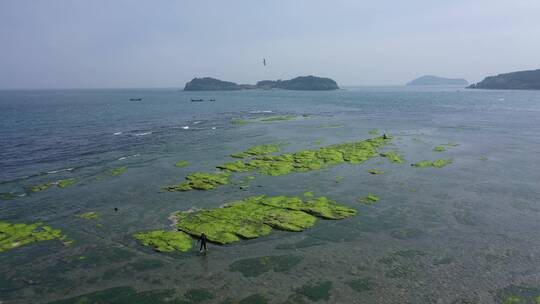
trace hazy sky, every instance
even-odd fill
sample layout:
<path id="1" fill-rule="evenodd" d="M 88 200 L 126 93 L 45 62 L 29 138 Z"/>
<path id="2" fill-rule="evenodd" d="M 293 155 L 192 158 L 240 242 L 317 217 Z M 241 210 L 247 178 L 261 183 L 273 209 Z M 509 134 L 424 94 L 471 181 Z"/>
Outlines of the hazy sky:
<path id="1" fill-rule="evenodd" d="M 0 88 L 84 88 L 107 87 L 181 87 L 194 76 L 210 76 L 242 83 L 252 83 L 264 79 L 286 79 L 294 76 L 310 74 L 334 78 L 340 85 L 369 85 L 402 84 L 420 75 L 429 74 L 451 77 L 461 77 L 477 82 L 487 75 L 518 70 L 540 68 L 540 0 L 422 0 L 326 1 L 304 0 L 187 1 L 145 0 L 0 0 Z M 262 66 L 262 57 L 267 58 L 268 66 Z"/>

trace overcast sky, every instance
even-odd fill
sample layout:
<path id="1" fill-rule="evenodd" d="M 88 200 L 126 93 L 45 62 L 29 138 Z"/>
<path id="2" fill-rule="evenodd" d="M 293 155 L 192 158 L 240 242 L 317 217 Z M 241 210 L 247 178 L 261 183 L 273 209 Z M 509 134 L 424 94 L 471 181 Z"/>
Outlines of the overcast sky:
<path id="1" fill-rule="evenodd" d="M 0 0 L 0 88 L 62 88 L 181 87 L 194 76 L 209 76 L 241 83 L 252 83 L 264 79 L 283 79 L 310 74 L 334 78 L 340 85 L 373 85 L 402 84 L 420 75 L 431 74 L 449 77 L 462 77 L 475 82 L 488 75 L 519 70 L 540 68 L 540 0 L 375 0 L 371 1 L 261 0 L 229 1 L 103 0 Z M 262 66 L 262 57 L 267 59 L 267 66 Z"/>

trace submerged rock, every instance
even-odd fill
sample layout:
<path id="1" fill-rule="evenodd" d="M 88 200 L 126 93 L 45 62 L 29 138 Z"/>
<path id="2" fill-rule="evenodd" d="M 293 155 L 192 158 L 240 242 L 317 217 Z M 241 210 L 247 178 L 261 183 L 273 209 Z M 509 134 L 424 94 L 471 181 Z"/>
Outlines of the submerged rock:
<path id="1" fill-rule="evenodd" d="M 16 248 L 30 243 L 58 239 L 62 239 L 65 237 L 61 234 L 61 230 L 53 229 L 48 226 L 44 226 L 40 223 L 28 224 L 18 223 L 0 222 L 0 252 L 2 252 Z"/>
<path id="2" fill-rule="evenodd" d="M 247 198 L 241 201 L 231 203 L 222 208 L 210 209 L 205 209 L 193 212 L 179 212 L 175 214 L 178 221 L 176 227 L 180 230 L 197 237 L 204 233 L 211 242 L 225 244 L 238 241 L 242 238 L 255 238 L 269 234 L 273 228 L 289 231 L 302 231 L 314 225 L 318 217 L 329 219 L 342 219 L 356 214 L 355 210 L 338 204 L 326 198 L 322 197 L 304 202 L 300 198 L 279 196 L 273 197 L 256 196 Z"/>
<path id="3" fill-rule="evenodd" d="M 99 218 L 99 214 L 96 212 L 86 212 L 76 216 L 83 219 L 97 219 Z"/>
<path id="4" fill-rule="evenodd" d="M 110 176 L 118 176 L 124 173 L 128 170 L 128 167 L 126 166 L 120 166 L 122 167 L 117 167 L 110 170 L 109 173 Z"/>
<path id="5" fill-rule="evenodd" d="M 270 271 L 279 272 L 286 272 L 288 271 L 297 265 L 302 261 L 302 258 L 298 256 L 288 255 L 283 255 L 281 256 L 266 256 L 254 258 L 239 260 L 234 262 L 229 266 L 229 270 L 235 272 L 241 272 L 243 276 L 248 277 L 256 277 Z"/>

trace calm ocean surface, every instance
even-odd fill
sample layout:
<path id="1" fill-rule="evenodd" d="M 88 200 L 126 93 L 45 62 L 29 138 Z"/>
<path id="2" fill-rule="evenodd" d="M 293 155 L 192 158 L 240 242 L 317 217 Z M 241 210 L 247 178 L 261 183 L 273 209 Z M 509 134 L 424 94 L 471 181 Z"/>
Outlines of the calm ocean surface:
<path id="1" fill-rule="evenodd" d="M 246 303 L 310 303 L 502 303 L 508 294 L 519 294 L 530 298 L 540 292 L 540 91 L 487 91 L 453 88 L 361 87 L 329 92 L 277 91 L 183 92 L 176 89 L 0 91 L 0 221 L 23 223 L 42 222 L 61 230 L 75 242 L 68 248 L 57 240 L 30 244 L 0 254 L 0 303 L 47 303 L 105 290 L 103 303 L 115 303 L 115 294 L 138 291 L 129 303 L 151 303 L 147 291 L 168 292 L 188 303 Z M 149 229 L 170 229 L 169 215 L 175 211 L 196 208 L 211 208 L 255 194 L 299 196 L 308 190 L 359 210 L 357 216 L 339 221 L 319 221 L 313 228 L 297 233 L 274 230 L 269 236 L 224 246 L 210 244 L 210 254 L 200 257 L 195 250 L 185 253 L 158 253 L 137 243 L 131 234 Z M 321 170 L 275 177 L 258 175 L 246 189 L 233 183 L 211 191 L 163 192 L 162 187 L 179 183 L 192 171 L 212 172 L 215 166 L 232 160 L 228 155 L 258 144 L 283 142 L 285 153 L 369 138 L 372 128 L 395 136 L 390 150 L 398 151 L 407 161 L 399 165 L 377 157 L 359 165 L 346 164 Z M 261 271 L 255 275 L 236 271 L 231 265 L 264 256 L 297 261 L 285 269 Z M 55 187 L 36 193 L 28 192 L 29 187 L 73 177 L 79 182 L 68 188 Z M 453 158 L 453 163 L 443 168 L 413 168 L 411 162 Z M 370 191 L 380 196 L 380 202 L 370 206 L 356 202 Z M 82 220 L 75 215 L 94 210 L 102 216 L 97 220 Z M 261 122 L 261 118 L 279 115 L 294 115 L 292 120 Z M 129 169 L 120 176 L 107 176 L 105 172 L 124 165 Z M 435 146 L 449 143 L 458 144 L 441 152 L 432 151 Z M 174 166 L 177 161 L 188 161 L 191 165 L 182 169 Z M 191 98 L 217 99 L 213 102 L 190 102 Z M 386 171 L 379 175 L 368 174 L 369 168 Z M 250 121 L 242 125 L 230 122 L 239 119 Z"/>

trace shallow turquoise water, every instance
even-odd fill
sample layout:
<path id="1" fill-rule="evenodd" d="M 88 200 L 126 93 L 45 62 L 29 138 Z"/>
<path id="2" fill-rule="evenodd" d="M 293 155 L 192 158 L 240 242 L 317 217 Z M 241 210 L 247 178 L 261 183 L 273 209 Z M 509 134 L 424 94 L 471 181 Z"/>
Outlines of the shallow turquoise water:
<path id="1" fill-rule="evenodd" d="M 0 193 L 14 195 L 13 199 L 0 201 L 0 220 L 26 223 L 41 221 L 61 230 L 76 242 L 69 248 L 56 241 L 28 245 L 0 254 L 0 301 L 7 303 L 45 303 L 114 287 L 128 286 L 140 291 L 171 289 L 176 297 L 185 299 L 187 290 L 204 288 L 214 296 L 207 304 L 231 298 L 234 302 L 258 293 L 274 304 L 300 298 L 309 303 L 310 298 L 302 294 L 303 286 L 331 281 L 327 296 L 317 302 L 340 303 L 494 303 L 520 287 L 540 288 L 540 251 L 538 234 L 540 210 L 540 92 L 516 91 L 474 91 L 451 88 L 428 88 L 380 87 L 376 88 L 353 88 L 332 92 L 255 91 L 190 93 L 171 90 L 0 91 Z M 356 208 L 360 215 L 341 221 L 319 221 L 314 228 L 298 233 L 276 231 L 266 237 L 225 246 L 211 245 L 208 257 L 198 256 L 196 252 L 161 254 L 139 245 L 130 234 L 147 229 L 169 229 L 168 215 L 177 210 L 214 207 L 252 195 L 300 195 L 307 190 Z M 232 160 L 228 155 L 258 144 L 286 141 L 285 152 L 374 137 L 368 133 L 372 128 L 394 135 L 393 145 L 386 149 L 399 151 L 408 162 L 399 165 L 377 158 L 359 165 L 342 165 L 317 171 L 279 176 L 257 176 L 246 190 L 234 184 L 209 191 L 167 193 L 160 191 L 161 187 L 181 182 L 190 171 L 211 171 L 214 166 Z M 269 270 L 254 277 L 229 269 L 237 261 L 265 256 L 295 256 L 301 261 L 283 272 Z M 53 188 L 31 195 L 27 187 L 64 178 L 75 178 L 80 182 L 66 189 Z M 453 157 L 454 163 L 444 168 L 412 168 L 411 162 Z M 371 207 L 356 202 L 371 191 L 382 199 Z M 274 115 L 296 115 L 296 119 L 264 123 L 255 120 Z M 81 220 L 75 216 L 91 210 L 102 214 L 98 221 Z M 127 173 L 116 177 L 104 176 L 106 170 L 127 165 Z M 457 143 L 443 152 L 433 152 L 435 145 Z M 215 98 L 217 102 L 191 103 L 190 98 Z M 184 160 L 192 165 L 176 169 L 173 163 Z M 253 120 L 245 125 L 231 124 L 232 119 Z M 368 169 L 384 170 L 384 175 L 370 175 Z M 355 289 L 353 282 L 370 282 Z M 144 99 L 139 102 L 128 101 L 135 96 Z M 119 303 L 110 294 L 108 302 Z"/>

